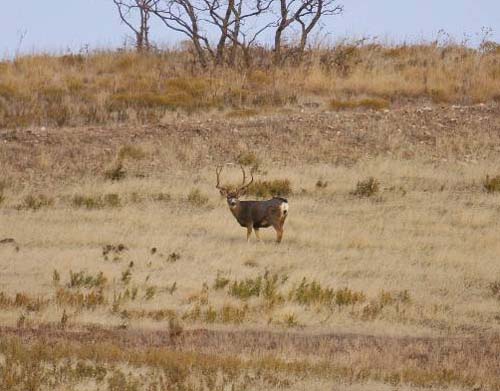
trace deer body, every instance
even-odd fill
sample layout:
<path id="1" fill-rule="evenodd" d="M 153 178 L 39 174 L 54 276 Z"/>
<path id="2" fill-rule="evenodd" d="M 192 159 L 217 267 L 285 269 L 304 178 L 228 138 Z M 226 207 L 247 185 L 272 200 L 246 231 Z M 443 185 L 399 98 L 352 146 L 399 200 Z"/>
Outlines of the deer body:
<path id="1" fill-rule="evenodd" d="M 230 191 L 229 189 L 219 186 L 219 177 L 222 167 L 219 167 L 216 172 L 217 174 L 217 183 L 216 187 L 220 190 L 222 196 L 226 196 L 228 205 L 231 212 L 239 224 L 243 227 L 247 228 L 247 240 L 249 240 L 252 230 L 254 230 L 257 237 L 260 241 L 259 232 L 259 228 L 266 228 L 271 226 L 277 231 L 277 243 L 281 242 L 283 234 L 283 229 L 284 223 L 288 214 L 288 202 L 285 198 L 277 197 L 264 201 L 240 201 L 239 197 L 245 193 L 247 187 L 252 183 L 253 179 L 247 184 L 245 184 L 245 172 L 242 166 L 243 176 L 243 182 L 241 186 L 234 191 Z"/>

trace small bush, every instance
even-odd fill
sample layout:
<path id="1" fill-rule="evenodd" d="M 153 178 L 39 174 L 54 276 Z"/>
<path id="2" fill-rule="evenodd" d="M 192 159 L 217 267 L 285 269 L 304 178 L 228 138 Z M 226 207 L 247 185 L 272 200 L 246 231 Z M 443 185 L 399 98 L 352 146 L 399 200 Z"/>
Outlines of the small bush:
<path id="1" fill-rule="evenodd" d="M 365 293 L 354 291 L 346 287 L 347 288 L 339 289 L 335 294 L 335 304 L 340 307 L 349 305 L 353 306 L 356 304 L 364 302 L 366 298 L 364 294 Z"/>
<path id="2" fill-rule="evenodd" d="M 290 180 L 286 179 L 276 179 L 278 180 L 266 181 L 257 181 L 250 185 L 247 190 L 247 194 L 255 195 L 255 196 L 264 198 L 274 196 L 287 196 L 292 194 L 292 188 Z"/>
<path id="3" fill-rule="evenodd" d="M 309 305 L 314 303 L 318 303 L 329 304 L 334 301 L 335 294 L 334 290 L 330 288 L 325 288 L 321 286 L 318 282 L 314 281 L 308 282 L 306 278 L 304 277 L 299 286 L 291 290 L 289 294 L 289 299 L 303 305 Z"/>
<path id="4" fill-rule="evenodd" d="M 495 281 L 491 283 L 490 282 L 489 287 L 491 292 L 493 296 L 499 299 L 500 299 L 500 281 Z"/>
<path id="5" fill-rule="evenodd" d="M 58 271 L 56 270 L 58 269 L 54 269 L 53 274 L 53 282 L 56 286 L 60 281 L 60 275 Z"/>
<path id="6" fill-rule="evenodd" d="M 209 199 L 206 195 L 203 194 L 198 188 L 191 190 L 187 198 L 189 203 L 193 205 L 193 206 L 200 207 L 204 206 L 208 203 Z"/>
<path id="7" fill-rule="evenodd" d="M 229 283 L 231 281 L 227 278 L 222 276 L 221 272 L 219 271 L 217 274 L 213 287 L 216 290 L 224 289 Z"/>
<path id="8" fill-rule="evenodd" d="M 284 323 L 288 328 L 297 327 L 299 324 L 296 316 L 294 313 L 290 313 L 290 314 L 285 315 L 284 319 Z"/>
<path id="9" fill-rule="evenodd" d="M 375 178 L 371 177 L 363 181 L 359 181 L 356 186 L 355 190 L 351 192 L 352 195 L 360 197 L 370 197 L 378 193 L 379 191 L 379 183 Z"/>
<path id="10" fill-rule="evenodd" d="M 71 199 L 71 203 L 73 207 L 79 208 L 83 207 L 87 209 L 100 209 L 108 207 L 112 208 L 121 206 L 121 200 L 119 195 L 115 193 L 109 193 L 109 194 L 93 196 L 76 195 Z"/>
<path id="11" fill-rule="evenodd" d="M 64 288 L 60 288 L 56 293 L 56 302 L 60 305 L 68 305 L 78 307 L 80 308 L 93 309 L 99 305 L 105 304 L 105 298 L 102 289 L 92 290 L 86 293 L 80 292 L 73 292 L 69 290 Z"/>
<path id="12" fill-rule="evenodd" d="M 320 179 L 316 182 L 315 187 L 318 189 L 323 189 L 327 187 L 328 186 L 328 182 L 326 181 L 324 181 Z"/>
<path id="13" fill-rule="evenodd" d="M 49 207 L 53 205 L 55 200 L 42 194 L 39 195 L 29 195 L 24 198 L 22 202 L 17 208 L 20 209 L 27 209 L 35 211 L 40 209 L 44 207 Z"/>
<path id="14" fill-rule="evenodd" d="M 124 271 L 123 271 L 121 276 L 121 280 L 124 284 L 128 284 L 131 280 L 132 276 L 132 272 L 130 268 L 129 268 Z"/>
<path id="15" fill-rule="evenodd" d="M 243 323 L 247 314 L 248 308 L 246 304 L 241 308 L 229 305 L 224 305 L 220 312 L 220 316 L 222 323 L 226 323 L 239 324 Z"/>
<path id="16" fill-rule="evenodd" d="M 104 175 L 105 179 L 113 181 L 118 181 L 124 179 L 126 175 L 126 172 L 121 161 L 118 161 L 116 164 L 109 169 L 104 172 Z"/>
<path id="17" fill-rule="evenodd" d="M 153 201 L 160 202 L 166 202 L 171 201 L 171 195 L 167 193 L 159 192 L 161 193 L 156 193 L 150 196 Z"/>
<path id="18" fill-rule="evenodd" d="M 168 262 L 173 263 L 181 259 L 181 255 L 180 254 L 176 252 L 173 252 L 169 254 L 167 260 Z"/>
<path id="19" fill-rule="evenodd" d="M 489 193 L 500 192 L 500 175 L 490 178 L 488 174 L 483 182 L 483 186 L 485 190 Z"/>
<path id="20" fill-rule="evenodd" d="M 286 281 L 287 277 L 285 276 L 280 279 L 277 274 L 272 274 L 267 271 L 263 275 L 252 278 L 248 278 L 240 281 L 236 280 L 231 283 L 228 291 L 229 295 L 245 300 L 254 297 L 263 297 L 270 305 L 283 300 L 282 296 L 278 293 L 278 287 Z"/>
<path id="21" fill-rule="evenodd" d="M 145 297 L 146 300 L 150 300 L 155 296 L 156 292 L 156 287 L 152 286 L 146 288 Z"/>
<path id="22" fill-rule="evenodd" d="M 232 296 L 236 297 L 243 300 L 247 299 L 253 296 L 257 297 L 260 296 L 262 287 L 262 277 L 260 276 L 254 279 L 248 278 L 244 280 L 238 281 L 234 281 L 230 286 L 228 293 Z"/>
<path id="23" fill-rule="evenodd" d="M 358 100 L 347 101 L 343 101 L 334 99 L 330 101 L 329 105 L 330 109 L 335 110 L 353 109 L 360 108 L 379 110 L 386 109 L 390 107 L 389 101 L 383 99 L 373 98 Z"/>
<path id="24" fill-rule="evenodd" d="M 76 288 L 83 287 L 87 288 L 102 287 L 107 283 L 107 279 L 102 272 L 100 272 L 94 276 L 89 274 L 87 274 L 83 271 L 78 272 L 74 273 L 75 272 L 70 271 L 70 280 L 67 285 L 68 288 Z"/>
<path id="25" fill-rule="evenodd" d="M 109 244 L 105 244 L 107 245 L 103 246 L 102 253 L 104 259 L 108 261 L 108 255 L 114 254 L 113 261 L 117 261 L 120 260 L 120 254 L 125 251 L 128 250 L 126 246 L 120 243 L 120 244 L 115 245 Z"/>

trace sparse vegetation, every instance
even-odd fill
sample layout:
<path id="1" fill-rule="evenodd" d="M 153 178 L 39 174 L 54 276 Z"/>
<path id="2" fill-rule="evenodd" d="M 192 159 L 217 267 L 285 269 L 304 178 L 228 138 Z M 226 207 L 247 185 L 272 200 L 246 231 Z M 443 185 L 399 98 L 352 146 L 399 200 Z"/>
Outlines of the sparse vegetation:
<path id="1" fill-rule="evenodd" d="M 100 272 L 94 276 L 89 274 L 87 274 L 83 271 L 77 272 L 72 272 L 70 269 L 70 280 L 67 285 L 68 288 L 76 288 L 83 287 L 87 288 L 102 287 L 107 283 L 107 279 L 102 272 Z"/>
<path id="2" fill-rule="evenodd" d="M 255 196 L 263 198 L 274 196 L 287 196 L 292 194 L 292 188 L 291 183 L 289 179 L 275 179 L 277 180 L 264 181 L 258 180 L 251 184 L 247 190 L 247 194 L 255 195 Z"/>
<path id="3" fill-rule="evenodd" d="M 487 175 L 483 182 L 483 186 L 485 190 L 489 193 L 500 192 L 500 176 L 490 177 Z"/>
<path id="4" fill-rule="evenodd" d="M 16 207 L 19 209 L 26 209 L 36 211 L 42 208 L 51 207 L 54 203 L 54 199 L 43 194 L 30 194 L 25 196 L 21 203 Z"/>
<path id="5" fill-rule="evenodd" d="M 119 207 L 123 204 L 119 195 L 115 193 L 108 193 L 108 194 L 92 196 L 76 195 L 71 199 L 71 203 L 74 207 L 78 208 L 95 209 L 108 208 L 106 207 L 113 208 Z"/>
<path id="6" fill-rule="evenodd" d="M 105 52 L 59 56 L 41 55 L 19 56 L 14 64 L 6 61 L 0 63 L 2 69 L 0 127 L 37 125 L 58 126 L 96 124 L 134 121 L 149 123 L 159 121 L 169 109 L 190 112 L 215 108 L 229 108 L 228 116 L 242 118 L 258 114 L 262 107 L 274 109 L 297 102 L 297 90 L 321 99 L 325 96 L 337 96 L 329 105 L 334 110 L 362 107 L 378 110 L 387 108 L 391 100 L 425 98 L 438 102 L 486 102 L 495 98 L 498 94 L 500 80 L 497 69 L 498 50 L 474 50 L 468 47 L 451 43 L 443 45 L 425 44 L 386 46 L 379 44 L 360 44 L 343 42 L 334 47 L 316 49 L 306 53 L 307 60 L 300 64 L 288 63 L 268 68 L 274 53 L 258 48 L 252 55 L 255 64 L 252 69 L 228 68 L 214 72 L 192 67 L 192 54 L 189 50 L 144 55 L 128 52 Z"/>
<path id="7" fill-rule="evenodd" d="M 52 56 L 21 56 L 11 63 L 0 62 L 0 158 L 4 199 L 0 209 L 0 310 L 0 389 L 174 389 L 179 390 L 345 388 L 352 391 L 377 388 L 498 389 L 499 267 L 497 176 L 491 174 L 499 163 L 500 127 L 497 103 L 488 101 L 498 95 L 497 54 L 494 45 L 477 50 L 450 45 L 384 46 L 345 43 L 328 49 L 311 49 L 304 63 L 266 64 L 268 53 L 256 53 L 254 68 L 194 69 L 183 51 L 138 55 L 129 52 Z M 274 246 L 272 228 L 260 230 L 261 242 L 244 240 L 244 229 L 235 224 L 214 188 L 214 165 L 231 160 L 258 171 L 248 198 L 292 195 L 283 245 Z M 325 111 L 331 98 L 350 107 Z M 391 106 L 360 104 L 367 97 Z M 240 173 L 237 167 L 226 173 L 229 181 Z M 354 202 L 356 196 L 382 202 Z M 104 179 L 105 170 L 121 168 Z"/>
<path id="8" fill-rule="evenodd" d="M 206 195 L 202 193 L 199 189 L 195 188 L 190 191 L 187 198 L 190 204 L 196 207 L 202 207 L 206 205 L 208 203 L 209 199 Z"/>
<path id="9" fill-rule="evenodd" d="M 380 186 L 378 180 L 370 176 L 368 179 L 362 181 L 358 181 L 355 189 L 351 193 L 352 195 L 360 197 L 371 197 L 377 194 L 379 191 Z"/>
<path id="10" fill-rule="evenodd" d="M 118 181 L 124 179 L 126 175 L 126 170 L 124 169 L 123 162 L 119 159 L 114 165 L 104 172 L 104 178 L 113 181 Z"/>

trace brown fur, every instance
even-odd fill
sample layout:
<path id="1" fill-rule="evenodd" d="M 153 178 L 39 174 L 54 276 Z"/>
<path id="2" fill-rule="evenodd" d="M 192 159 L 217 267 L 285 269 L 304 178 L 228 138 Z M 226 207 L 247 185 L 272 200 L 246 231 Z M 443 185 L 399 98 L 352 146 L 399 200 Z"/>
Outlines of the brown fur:
<path id="1" fill-rule="evenodd" d="M 243 174 L 243 180 L 241 186 L 232 191 L 225 187 L 220 186 L 220 174 L 223 167 L 219 166 L 216 170 L 217 180 L 216 188 L 220 190 L 221 195 L 225 196 L 231 212 L 241 226 L 247 228 L 247 240 L 249 240 L 252 230 L 255 230 L 256 237 L 260 240 L 259 233 L 259 228 L 266 228 L 271 226 L 277 231 L 277 242 L 280 243 L 283 236 L 283 228 L 288 212 L 288 202 L 285 198 L 275 197 L 269 200 L 263 201 L 240 201 L 239 197 L 245 194 L 248 187 L 253 181 L 253 173 L 251 173 L 251 178 L 250 182 L 246 184 L 246 174 L 243 166 L 240 166 Z"/>

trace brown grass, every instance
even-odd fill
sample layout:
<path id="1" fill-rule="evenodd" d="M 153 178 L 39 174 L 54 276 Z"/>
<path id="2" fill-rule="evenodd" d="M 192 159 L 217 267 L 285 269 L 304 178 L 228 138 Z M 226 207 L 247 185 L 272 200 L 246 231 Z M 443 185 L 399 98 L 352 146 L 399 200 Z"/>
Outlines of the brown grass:
<path id="1" fill-rule="evenodd" d="M 182 51 L 156 54 L 140 54 L 129 52 L 102 52 L 85 55 L 50 56 L 42 54 L 18 57 L 14 62 L 1 62 L 2 76 L 0 84 L 0 128 L 36 125 L 64 126 L 126 122 L 150 123 L 159 121 L 172 110 L 186 112 L 229 109 L 227 115 L 234 118 L 246 118 L 259 114 L 263 109 L 274 110 L 284 106 L 300 104 L 314 98 L 324 101 L 333 109 L 369 108 L 378 110 L 389 107 L 389 103 L 404 99 L 424 98 L 437 102 L 474 103 L 495 100 L 500 89 L 499 56 L 498 50 L 476 50 L 456 45 L 440 46 L 426 44 L 409 46 L 357 45 L 341 44 L 329 49 L 319 49 L 309 52 L 305 63 L 280 67 L 268 66 L 271 53 L 264 51 L 256 53 L 255 67 L 251 69 L 209 69 L 204 71 L 193 67 L 188 53 Z"/>
<path id="2" fill-rule="evenodd" d="M 97 126 L 0 130 L 0 189 L 4 199 L 0 207 L 0 388 L 9 389 L 290 389 L 409 390 L 416 387 L 439 389 L 498 389 L 499 280 L 499 209 L 494 177 L 484 177 L 499 170 L 500 120 L 497 103 L 469 106 L 393 101 L 389 110 L 325 110 L 307 105 L 310 96 L 303 92 L 304 106 L 273 109 L 251 118 L 229 118 L 216 112 L 198 112 L 196 116 L 160 111 L 156 106 L 136 109 L 164 115 L 158 125 Z M 229 161 L 253 168 L 259 196 L 288 193 L 290 208 L 283 242 L 276 246 L 272 229 L 261 231 L 262 241 L 245 241 L 245 230 L 237 224 L 215 187 L 215 166 Z M 352 78 L 365 52 L 345 49 L 335 61 L 355 64 L 328 71 L 336 87 Z M 272 98 L 281 81 L 260 70 L 245 76 L 248 87 L 258 89 L 264 101 Z M 328 101 L 339 93 L 320 89 L 324 69 L 300 89 Z M 211 83 L 183 81 L 168 87 L 185 89 L 192 96 L 212 90 Z M 235 164 L 224 171 L 224 184 L 241 182 L 241 170 Z M 65 57 L 65 67 L 85 67 L 96 58 Z M 116 64 L 120 72 L 156 58 L 129 56 L 133 61 Z M 112 181 L 103 174 L 121 162 L 126 175 Z M 372 91 L 349 92 L 339 100 L 356 101 L 373 95 Z M 387 61 L 412 55 L 413 50 L 399 48 Z M 106 78 L 122 76 L 101 69 Z M 438 49 L 418 48 L 419 55 Z M 380 48 L 369 48 L 374 53 L 386 53 Z M 89 88 L 73 84 L 73 91 Z"/>

